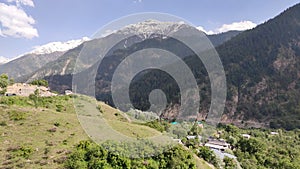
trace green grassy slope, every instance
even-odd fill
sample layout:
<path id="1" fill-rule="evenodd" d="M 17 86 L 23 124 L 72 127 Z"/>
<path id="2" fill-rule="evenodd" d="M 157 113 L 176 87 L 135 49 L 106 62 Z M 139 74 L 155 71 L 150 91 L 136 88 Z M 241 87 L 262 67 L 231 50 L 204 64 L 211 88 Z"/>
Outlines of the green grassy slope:
<path id="1" fill-rule="evenodd" d="M 62 163 L 72 149 L 73 146 L 80 141 L 89 139 L 78 121 L 73 105 L 73 99 L 68 96 L 57 96 L 59 97 L 45 98 L 41 98 L 37 101 L 39 105 L 36 109 L 33 101 L 28 98 L 22 97 L 0 97 L 0 164 L 1 168 L 13 168 L 17 167 L 22 168 L 62 168 Z M 112 124 L 112 128 L 123 134 L 134 138 L 137 134 L 140 137 L 146 137 L 160 134 L 160 132 L 146 126 L 134 124 L 131 124 L 127 119 L 123 117 L 123 113 L 106 105 L 103 103 L 99 103 L 103 111 L 102 115 L 110 126 Z M 99 110 L 95 108 L 96 111 L 100 114 Z"/>
<path id="2" fill-rule="evenodd" d="M 2 168 L 13 168 L 17 167 L 22 168 L 59 168 L 69 152 L 72 146 L 73 145 L 83 139 L 89 139 L 82 129 L 77 119 L 72 106 L 71 105 L 71 99 L 67 97 L 58 97 L 49 99 L 49 103 L 43 107 L 35 108 L 34 107 L 28 98 L 19 98 L 0 98 L 0 121 L 1 125 L 0 130 L 0 141 L 1 145 L 0 152 L 0 160 Z M 56 105 L 63 105 L 62 112 L 57 111 Z M 8 105 L 4 100 L 9 100 L 13 102 Z"/>

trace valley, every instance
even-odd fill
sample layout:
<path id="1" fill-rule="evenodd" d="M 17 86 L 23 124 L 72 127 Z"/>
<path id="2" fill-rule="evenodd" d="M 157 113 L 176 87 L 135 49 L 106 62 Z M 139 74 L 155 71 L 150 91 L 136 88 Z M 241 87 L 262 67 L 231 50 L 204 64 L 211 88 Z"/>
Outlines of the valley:
<path id="1" fill-rule="evenodd" d="M 63 8 L 51 6 L 48 2 L 34 2 L 34 0 L 8 0 L 0 3 L 0 44 L 4 44 L 1 49 L 0 64 L 0 169 L 37 168 L 54 169 L 234 169 L 300 169 L 300 3 L 275 2 L 271 3 L 254 1 L 244 7 L 239 2 L 214 5 L 214 9 L 204 2 L 195 2 L 181 13 L 197 25 L 175 15 L 148 11 L 147 5 L 152 4 L 152 9 L 165 10 L 182 3 L 175 0 L 173 5 L 169 2 L 167 8 L 141 0 L 131 2 L 132 7 L 118 1 L 121 7 L 116 7 L 108 2 L 79 3 L 71 2 L 67 9 L 63 5 L 65 1 L 60 2 Z M 103 26 L 89 38 L 85 36 L 99 24 Z M 128 13 L 127 8 L 146 12 L 136 14 Z M 43 19 L 36 23 L 34 18 L 45 11 Z M 171 8 L 175 12 L 183 10 L 183 7 Z M 217 15 L 222 22 L 208 17 Z M 67 25 L 76 23 L 80 24 L 65 29 Z M 91 16 L 90 10 L 100 14 Z M 250 15 L 255 22 L 247 20 Z M 115 17 L 120 18 L 107 23 Z M 29 8 L 38 8 L 38 12 Z M 18 55 L 19 51 L 28 51 Z M 32 16 L 25 12 L 33 12 Z M 78 7 L 73 11 L 73 5 Z M 199 22 L 205 23 L 205 28 Z"/>

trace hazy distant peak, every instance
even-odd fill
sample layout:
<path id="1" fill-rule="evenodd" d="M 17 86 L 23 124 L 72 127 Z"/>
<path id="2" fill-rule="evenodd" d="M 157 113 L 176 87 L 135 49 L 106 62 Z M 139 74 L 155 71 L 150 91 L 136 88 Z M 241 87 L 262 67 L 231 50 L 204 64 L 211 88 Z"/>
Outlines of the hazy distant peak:
<path id="1" fill-rule="evenodd" d="M 10 59 L 6 58 L 2 56 L 0 56 L 0 64 L 3 64 L 9 62 Z"/>
<path id="2" fill-rule="evenodd" d="M 40 46 L 36 46 L 35 49 L 28 53 L 31 54 L 49 54 L 55 52 L 63 52 L 74 48 L 78 46 L 84 42 L 90 40 L 88 37 L 83 37 L 82 39 L 74 40 L 70 40 L 66 42 L 53 42 Z"/>

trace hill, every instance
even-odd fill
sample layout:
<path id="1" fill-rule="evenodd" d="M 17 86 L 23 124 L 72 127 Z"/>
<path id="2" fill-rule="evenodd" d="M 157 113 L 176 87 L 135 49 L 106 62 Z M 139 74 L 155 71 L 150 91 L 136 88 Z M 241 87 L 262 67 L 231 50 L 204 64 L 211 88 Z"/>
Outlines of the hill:
<path id="1" fill-rule="evenodd" d="M 140 158 L 129 158 L 125 155 L 113 153 L 113 152 L 124 153 L 130 153 L 137 151 L 142 154 L 149 152 L 148 144 L 130 144 L 115 142 L 105 142 L 99 145 L 90 141 L 87 135 L 80 124 L 74 109 L 73 100 L 71 96 L 60 96 L 40 98 L 36 109 L 35 104 L 29 97 L 14 97 L 0 97 L 0 141 L 2 146 L 0 148 L 0 168 L 79 168 L 92 168 L 102 166 L 109 168 L 170 168 L 175 168 L 179 166 L 186 168 L 213 168 L 205 162 L 202 158 L 212 162 L 215 158 L 212 152 L 197 144 L 198 141 L 188 140 L 184 138 L 187 133 L 184 133 L 182 140 L 186 145 L 190 145 L 188 149 L 180 145 L 176 145 L 156 156 Z M 243 168 L 257 168 L 261 167 L 266 168 L 299 168 L 299 130 L 289 131 L 280 130 L 252 129 L 240 129 L 232 125 L 221 125 L 214 132 L 213 137 L 224 139 L 234 147 L 226 152 L 237 156 L 240 163 Z M 101 102 L 97 102 L 98 106 L 97 112 L 102 115 L 115 130 L 131 137 L 139 136 L 144 137 L 146 133 L 150 135 L 160 133 L 146 126 L 135 123 L 129 122 L 124 113 Z M 95 101 L 89 97 L 79 96 L 78 99 L 87 105 Z M 246 133 L 250 135 L 251 139 L 246 139 L 240 136 Z M 86 111 L 84 115 L 89 116 L 93 111 Z M 226 163 L 226 165 L 232 165 L 235 163 Z M 81 104 L 76 106 L 83 107 Z"/>
<path id="2" fill-rule="evenodd" d="M 47 63 L 55 60 L 64 54 L 64 52 L 52 52 L 54 53 L 46 54 L 33 54 L 35 53 L 26 54 L 21 57 L 4 64 L 0 66 L 0 74 L 5 73 L 9 75 L 12 78 L 16 79 L 28 74 L 39 69 L 40 68 L 46 65 Z"/>
<path id="3" fill-rule="evenodd" d="M 245 31 L 218 47 L 217 50 L 222 60 L 227 76 L 227 81 L 229 85 L 227 108 L 227 112 L 231 117 L 231 119 L 240 119 L 240 122 L 253 120 L 262 124 L 270 125 L 270 127 L 283 127 L 287 129 L 299 128 L 300 121 L 299 100 L 300 91 L 298 85 L 299 81 L 300 45 L 299 46 L 300 38 L 300 3 L 283 12 L 278 16 L 265 23 L 258 26 L 252 30 Z"/>
<path id="4" fill-rule="evenodd" d="M 229 32 L 219 33 L 220 34 L 207 35 L 207 36 L 211 42 L 215 47 L 217 47 L 228 41 L 239 34 L 243 32 L 244 31 L 227 31 Z"/>
<path id="5" fill-rule="evenodd" d="M 65 42 L 53 42 L 45 44 L 40 46 L 34 47 L 35 49 L 31 51 L 21 55 L 13 59 L 9 60 L 8 60 L 2 57 L 0 57 L 0 63 L 3 59 L 3 63 L 1 63 L 0 70 L 0 74 L 4 73 L 9 75 L 9 77 L 17 80 L 18 82 L 18 79 L 26 79 L 25 75 L 29 76 L 28 75 L 34 72 L 48 64 L 48 63 L 56 60 L 66 53 L 66 51 L 67 51 L 74 48 L 78 46 L 84 42 L 90 40 L 86 37 L 81 38 L 83 39 L 76 40 L 72 40 Z"/>
<path id="6" fill-rule="evenodd" d="M 42 106 L 35 108 L 33 101 L 26 97 L 0 97 L 0 120 L 1 124 L 0 131 L 1 135 L 0 140 L 1 144 L 0 159 L 1 163 L 0 168 L 37 168 L 41 167 L 52 168 L 58 168 L 63 164 L 61 164 L 71 150 L 71 147 L 75 144 L 84 139 L 89 139 L 81 127 L 74 112 L 74 109 L 71 103 L 72 101 L 70 97 L 58 97 L 44 98 L 40 103 Z"/>
<path id="7" fill-rule="evenodd" d="M 40 97 L 36 103 L 28 97 L 11 96 L 13 97 L 0 97 L 0 140 L 1 144 L 0 153 L 0 168 L 66 168 L 77 168 L 70 163 L 77 151 L 78 145 L 89 142 L 90 145 L 99 146 L 89 140 L 87 135 L 80 124 L 74 109 L 74 104 L 71 96 Z M 98 110 L 95 106 L 95 109 L 109 124 L 113 129 L 127 136 L 135 138 L 137 137 L 142 138 L 160 134 L 160 132 L 145 125 L 130 122 L 123 113 L 101 102 L 98 102 Z M 179 154 L 174 154 L 174 158 L 182 158 L 184 154 L 188 155 L 186 159 L 181 159 L 176 162 L 179 165 L 185 165 L 196 166 L 196 164 L 191 153 L 180 146 L 174 147 Z M 175 162 L 167 156 L 158 159 L 154 158 L 146 158 L 141 160 L 137 159 L 131 159 L 109 152 L 111 157 L 115 157 L 120 162 L 123 160 L 130 160 L 137 165 L 145 166 L 144 160 L 148 160 L 153 164 L 160 159 L 170 161 L 169 165 L 174 165 Z M 79 106 L 81 107 L 86 106 L 96 100 L 83 96 L 77 98 L 87 104 Z M 201 159 L 197 158 L 197 166 L 204 167 L 209 168 L 205 162 Z M 115 147 L 120 146 L 119 143 L 113 146 L 114 142 L 106 142 L 104 145 Z M 110 161 L 107 165 L 112 167 L 117 165 Z M 89 116 L 93 110 L 84 113 L 84 116 Z M 103 151 L 109 151 L 106 147 Z"/>

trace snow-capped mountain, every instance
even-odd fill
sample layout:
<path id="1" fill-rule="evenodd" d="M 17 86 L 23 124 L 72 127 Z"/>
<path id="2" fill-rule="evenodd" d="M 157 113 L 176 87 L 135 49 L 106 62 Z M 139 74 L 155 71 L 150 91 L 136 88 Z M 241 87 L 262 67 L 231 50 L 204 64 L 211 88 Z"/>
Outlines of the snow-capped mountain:
<path id="1" fill-rule="evenodd" d="M 0 56 L 0 64 L 4 64 L 8 62 L 9 62 L 10 59 L 6 58 L 2 56 Z"/>
<path id="2" fill-rule="evenodd" d="M 141 36 L 141 38 L 145 39 L 151 37 L 151 35 L 156 34 L 165 35 L 169 35 L 181 29 L 191 27 L 183 22 L 165 22 L 154 20 L 147 20 L 145 21 L 134 24 L 131 24 L 117 31 L 116 34 L 122 34 L 124 35 L 133 34 Z"/>
<path id="3" fill-rule="evenodd" d="M 55 61 L 65 54 L 65 53 L 71 49 L 75 48 L 84 42 L 89 40 L 89 38 L 85 37 L 84 38 L 77 40 L 72 40 L 65 42 L 52 42 L 41 46 L 35 47 L 35 49 L 30 52 L 20 55 L 11 60 L 7 63 L 2 64 L 0 67 L 0 75 L 1 73 L 5 73 L 7 74 L 11 77 L 15 79 L 22 77 L 24 77 L 36 71 L 51 62 Z M 6 62 L 7 60 L 4 58 L 0 58 L 0 64 L 2 59 Z"/>
<path id="4" fill-rule="evenodd" d="M 44 54 L 49 54 L 55 52 L 63 52 L 74 48 L 78 46 L 84 42 L 90 40 L 88 37 L 84 37 L 81 39 L 76 40 L 72 40 L 65 42 L 53 42 L 40 46 L 36 46 L 35 49 L 28 53 L 29 54 L 35 54 L 39 55 Z"/>

